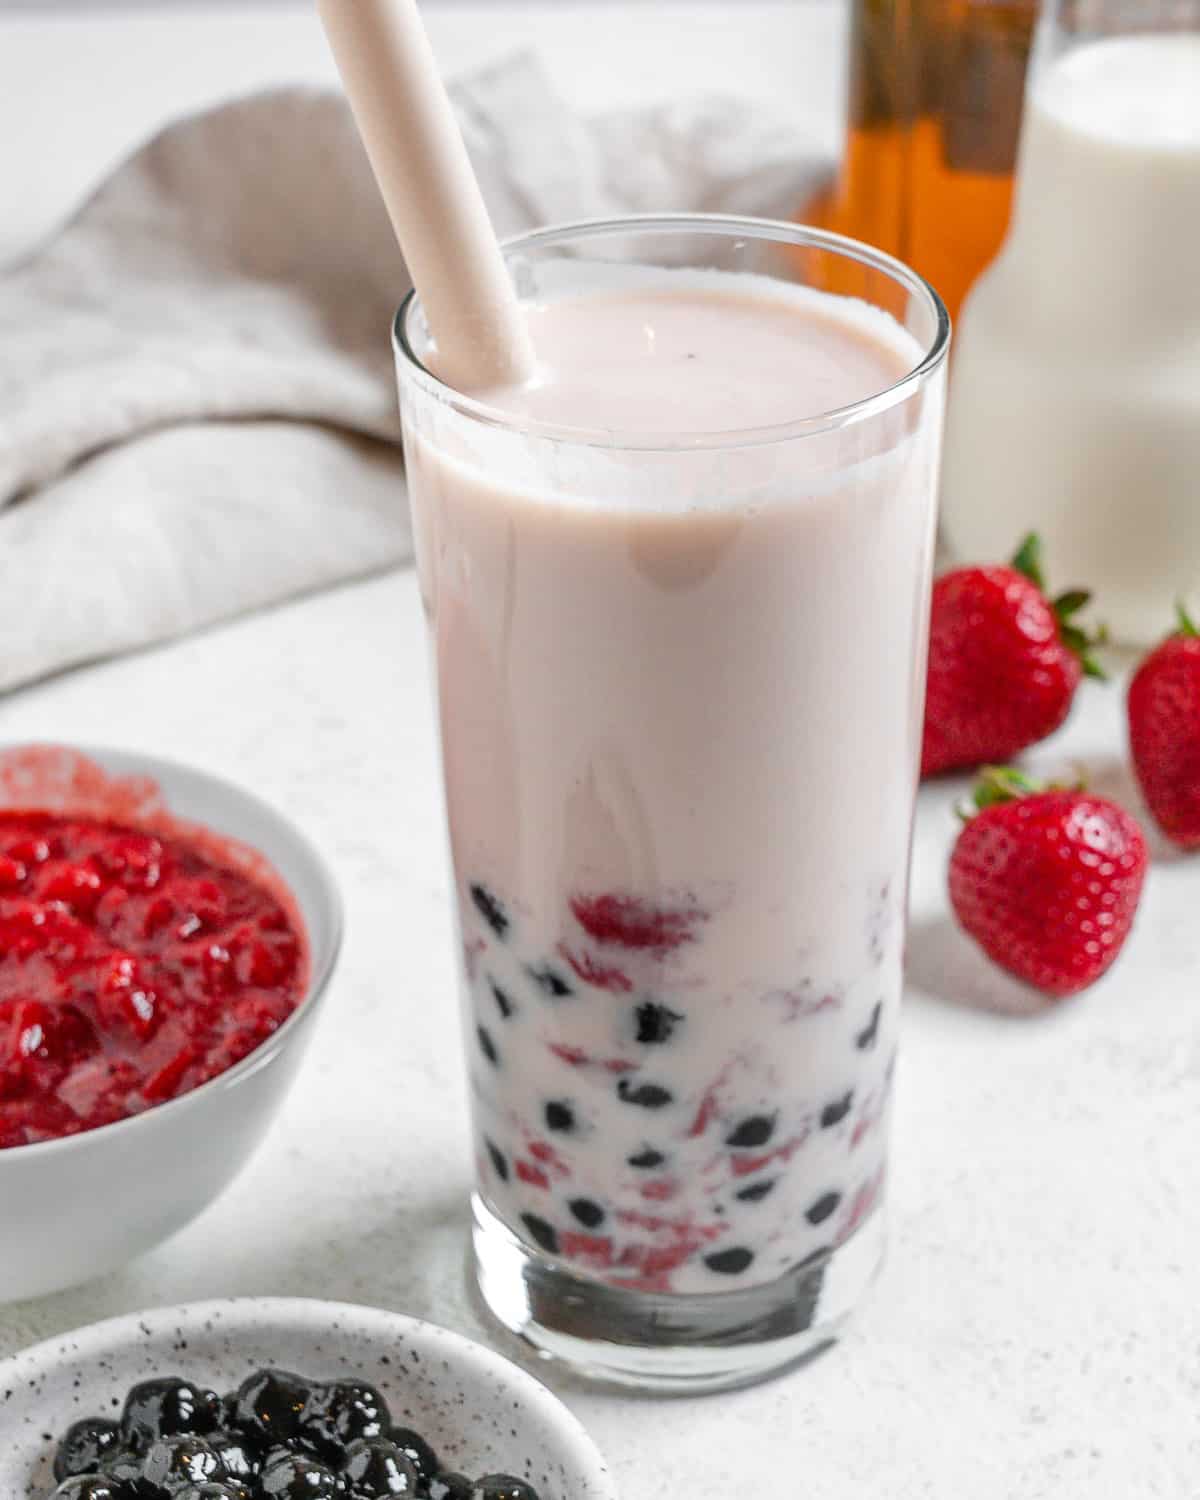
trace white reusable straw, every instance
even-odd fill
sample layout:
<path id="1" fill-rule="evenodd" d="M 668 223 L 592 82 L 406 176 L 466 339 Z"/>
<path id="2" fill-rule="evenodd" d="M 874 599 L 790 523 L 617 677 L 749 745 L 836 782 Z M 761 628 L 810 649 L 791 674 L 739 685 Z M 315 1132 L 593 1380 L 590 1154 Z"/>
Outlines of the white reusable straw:
<path id="1" fill-rule="evenodd" d="M 374 173 L 437 348 L 437 374 L 453 388 L 468 391 L 492 384 L 523 382 L 534 372 L 534 355 L 526 327 L 415 0 L 318 0 L 319 11 Z"/>

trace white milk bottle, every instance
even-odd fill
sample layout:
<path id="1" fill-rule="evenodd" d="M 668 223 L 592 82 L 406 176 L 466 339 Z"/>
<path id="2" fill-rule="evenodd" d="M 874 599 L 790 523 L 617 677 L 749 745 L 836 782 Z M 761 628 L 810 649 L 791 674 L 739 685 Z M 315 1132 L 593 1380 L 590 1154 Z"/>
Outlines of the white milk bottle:
<path id="1" fill-rule="evenodd" d="M 1100 611 L 1117 640 L 1151 642 L 1168 628 L 1175 597 L 1200 589 L 1200 2 L 1070 4 L 1059 0 L 1044 17 L 1030 79 L 1012 227 L 1000 255 L 977 284 L 963 312 L 953 370 L 942 495 L 945 536 L 958 559 L 981 560 L 1007 556 L 1017 535 L 1037 529 L 1061 567 L 1096 590 Z"/>

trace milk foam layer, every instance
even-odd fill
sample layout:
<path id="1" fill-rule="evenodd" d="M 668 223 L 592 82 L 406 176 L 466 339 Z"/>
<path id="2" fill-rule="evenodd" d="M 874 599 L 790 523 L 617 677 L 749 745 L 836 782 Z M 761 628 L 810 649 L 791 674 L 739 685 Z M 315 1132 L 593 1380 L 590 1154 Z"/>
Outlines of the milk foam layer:
<path id="1" fill-rule="evenodd" d="M 617 263 L 590 268 L 595 289 L 585 294 L 542 299 L 528 309 L 539 352 L 539 378 L 524 387 L 474 390 L 470 393 L 508 427 L 460 421 L 448 409 L 425 427 L 443 463 L 461 462 L 468 473 L 497 469 L 531 501 L 609 511 L 740 511 L 797 500 L 798 487 L 811 495 L 841 490 L 844 444 L 838 434 L 837 409 L 887 393 L 915 369 L 923 354 L 914 338 L 878 307 L 747 273 L 658 269 Z M 907 461 L 904 448 L 912 412 L 897 404 L 886 419 L 861 425 L 861 464 L 891 467 Z M 786 440 L 798 423 L 827 430 L 802 444 Z M 556 442 L 542 434 L 561 430 L 579 440 Z M 436 373 L 436 350 L 427 359 Z"/>
<path id="2" fill-rule="evenodd" d="M 631 290 L 600 291 L 531 307 L 527 315 L 539 362 L 539 376 L 526 386 L 486 388 L 478 396 L 513 416 L 620 434 L 711 434 L 793 423 L 869 399 L 895 384 L 920 361 L 919 346 L 890 316 L 872 305 L 749 274 L 692 271 L 659 274 L 660 285 Z"/>
<path id="3" fill-rule="evenodd" d="M 719 448 L 625 449 L 512 435 L 406 391 L 404 413 L 419 565 L 435 654 L 448 812 L 461 919 L 464 994 L 480 1181 L 488 1203 L 523 1240 L 610 1284 L 683 1294 L 764 1283 L 845 1240 L 876 1207 L 881 1192 L 900 974 L 909 832 L 917 753 L 940 391 L 936 378 L 921 396 L 847 430 Z M 878 393 L 913 368 L 916 346 L 897 325 L 827 294 L 775 294 L 714 273 L 630 297 L 591 294 L 535 310 L 536 341 L 553 378 L 534 391 L 488 393 L 511 411 L 586 428 L 760 428 Z"/>

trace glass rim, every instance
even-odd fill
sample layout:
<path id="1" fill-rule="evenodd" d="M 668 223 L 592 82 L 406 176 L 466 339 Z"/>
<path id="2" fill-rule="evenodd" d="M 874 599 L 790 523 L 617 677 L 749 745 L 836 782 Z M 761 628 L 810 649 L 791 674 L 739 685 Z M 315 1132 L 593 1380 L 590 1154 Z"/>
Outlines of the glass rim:
<path id="1" fill-rule="evenodd" d="M 923 387 L 945 361 L 950 341 L 951 319 L 938 293 L 923 277 L 895 257 L 859 241 L 835 232 L 768 218 L 708 213 L 641 214 L 566 221 L 503 239 L 500 246 L 504 254 L 582 239 L 643 233 L 705 233 L 758 239 L 831 252 L 880 272 L 924 302 L 933 320 L 933 335 L 925 344 L 922 359 L 897 381 L 857 401 L 780 423 L 711 431 L 629 430 L 571 425 L 522 416 L 463 393 L 443 382 L 421 362 L 408 337 L 407 322 L 418 301 L 415 288 L 408 291 L 392 321 L 392 340 L 398 371 L 429 395 L 450 405 L 456 412 L 482 424 L 572 445 L 622 450 L 677 450 L 739 447 L 779 442 L 853 425 L 906 402 Z"/>

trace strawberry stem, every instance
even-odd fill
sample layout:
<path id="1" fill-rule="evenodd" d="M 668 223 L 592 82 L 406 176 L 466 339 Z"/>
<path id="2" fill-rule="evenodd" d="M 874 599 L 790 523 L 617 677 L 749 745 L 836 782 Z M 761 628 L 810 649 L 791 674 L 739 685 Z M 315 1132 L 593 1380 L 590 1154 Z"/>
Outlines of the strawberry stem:
<path id="1" fill-rule="evenodd" d="M 1052 601 L 1052 607 L 1057 618 L 1062 642 L 1079 658 L 1084 675 L 1103 681 L 1107 676 L 1093 654 L 1093 648 L 1107 644 L 1107 629 L 1102 624 L 1090 634 L 1074 622 L 1074 618 L 1090 601 L 1092 596 L 1089 590 L 1076 588 L 1065 591 Z M 1032 532 L 1025 536 L 1012 560 L 1011 566 L 1028 579 L 1044 594 L 1046 589 L 1043 565 L 1043 545 L 1039 534 Z"/>
<path id="2" fill-rule="evenodd" d="M 1187 637 L 1196 637 L 1200 632 L 1190 616 L 1184 602 L 1181 598 L 1176 603 L 1176 610 L 1179 629 L 1177 634 Z"/>
<path id="3" fill-rule="evenodd" d="M 982 769 L 973 794 L 974 805 L 978 811 L 1002 803 L 1016 800 L 1021 797 L 1045 790 L 1044 784 L 1012 767 L 987 766 Z"/>
<path id="4" fill-rule="evenodd" d="M 1091 600 L 1091 591 L 1081 589 L 1067 590 L 1053 601 L 1055 612 L 1060 621 L 1066 621 L 1084 607 Z"/>
<path id="5" fill-rule="evenodd" d="M 969 822 L 976 813 L 997 805 L 1018 800 L 1023 797 L 1049 791 L 1083 791 L 1087 783 L 1081 775 L 1072 783 L 1042 781 L 1012 767 L 984 766 L 981 771 L 970 803 L 957 809 L 958 816 L 964 823 Z"/>
<path id="6" fill-rule="evenodd" d="M 1081 597 L 1084 603 L 1091 597 L 1084 591 L 1077 590 L 1069 592 L 1053 602 L 1053 608 L 1058 619 L 1060 636 L 1064 644 L 1079 658 L 1084 675 L 1102 681 L 1107 681 L 1107 674 L 1092 653 L 1095 647 L 1106 645 L 1109 639 L 1107 627 L 1102 623 L 1091 634 L 1073 622 L 1070 617 L 1082 605 L 1073 602 Z M 1068 602 L 1065 616 L 1062 608 L 1063 601 Z"/>
<path id="7" fill-rule="evenodd" d="M 1030 532 L 1024 537 L 1012 559 L 1011 566 L 1030 580 L 1040 590 L 1045 591 L 1045 584 L 1042 563 L 1042 543 L 1038 533 Z"/>

